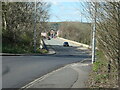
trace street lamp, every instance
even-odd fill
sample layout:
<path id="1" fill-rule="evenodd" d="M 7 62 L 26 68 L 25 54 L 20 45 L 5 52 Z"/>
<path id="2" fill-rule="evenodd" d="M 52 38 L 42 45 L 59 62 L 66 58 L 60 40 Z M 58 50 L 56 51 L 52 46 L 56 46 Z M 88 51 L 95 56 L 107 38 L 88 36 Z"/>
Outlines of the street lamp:
<path id="1" fill-rule="evenodd" d="M 34 17 L 34 52 L 36 52 L 36 0 L 35 0 L 35 4 Z"/>
<path id="2" fill-rule="evenodd" d="M 97 3 L 95 1 L 95 6 L 94 19 L 93 29 L 92 33 L 93 31 L 92 40 L 92 65 L 95 61 L 95 55 L 96 51 L 95 53 L 96 43 L 96 19 L 97 7 Z"/>

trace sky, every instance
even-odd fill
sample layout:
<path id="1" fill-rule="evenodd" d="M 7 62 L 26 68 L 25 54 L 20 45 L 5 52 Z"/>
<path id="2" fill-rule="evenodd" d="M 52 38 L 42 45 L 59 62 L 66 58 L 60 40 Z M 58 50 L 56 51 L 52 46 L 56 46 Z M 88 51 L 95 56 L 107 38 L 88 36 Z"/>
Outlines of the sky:
<path id="1" fill-rule="evenodd" d="M 2 0 L 5 1 L 13 1 L 11 2 L 16 1 L 16 2 L 21 1 L 19 2 L 23 1 L 36 2 L 43 1 L 51 3 L 50 14 L 50 20 L 48 21 L 53 22 L 57 22 L 70 21 L 85 22 L 91 22 L 87 19 L 89 18 L 86 18 L 87 13 L 84 13 L 86 12 L 82 10 L 84 9 L 83 6 L 82 7 L 81 3 L 89 1 L 92 1 L 90 0 Z"/>
<path id="2" fill-rule="evenodd" d="M 50 17 L 50 22 L 54 22 L 69 21 L 75 21 L 82 22 L 80 21 L 84 22 L 88 22 L 87 17 L 86 19 L 85 15 L 81 14 L 85 11 L 83 11 L 83 6 L 80 4 L 83 2 L 75 2 L 77 1 L 73 2 L 75 1 L 69 2 L 71 1 L 63 2 L 65 1 L 57 2 L 53 1 L 54 2 L 51 2 Z"/>

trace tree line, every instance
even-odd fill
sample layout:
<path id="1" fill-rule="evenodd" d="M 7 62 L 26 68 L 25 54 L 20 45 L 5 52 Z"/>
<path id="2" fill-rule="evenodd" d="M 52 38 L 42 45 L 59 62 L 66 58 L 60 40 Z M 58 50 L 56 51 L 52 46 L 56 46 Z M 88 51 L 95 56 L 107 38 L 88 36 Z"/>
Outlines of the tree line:
<path id="1" fill-rule="evenodd" d="M 36 14 L 35 11 L 35 2 L 2 2 L 2 36 L 3 52 L 10 52 L 5 50 L 9 49 L 7 47 L 11 48 L 18 47 L 23 47 L 21 48 L 30 47 L 26 49 L 28 49 L 32 50 L 33 48 L 34 29 L 35 27 L 35 18 L 36 20 L 36 33 L 37 45 L 41 44 L 40 43 L 40 35 L 42 31 L 47 29 L 47 23 L 49 19 L 50 15 L 49 14 L 50 7 L 51 5 L 49 3 L 45 2 L 36 2 Z"/>
<path id="2" fill-rule="evenodd" d="M 93 23 L 96 18 L 96 34 L 97 46 L 100 52 L 101 50 L 106 58 L 106 61 L 108 65 L 106 68 L 106 72 L 109 73 L 109 77 L 112 77 L 107 79 L 113 80 L 113 82 L 116 82 L 112 85 L 114 86 L 116 85 L 120 87 L 119 84 L 120 86 L 120 36 L 119 38 L 120 32 L 120 2 L 109 2 L 105 1 L 107 2 L 93 2 L 87 3 L 87 12 L 88 12 L 90 17 L 89 17 L 92 21 Z M 101 70 L 100 68 L 99 72 Z M 95 15 L 96 12 L 96 17 Z M 108 81 L 107 83 L 109 83 Z"/>
<path id="3" fill-rule="evenodd" d="M 91 43 L 91 38 L 90 40 L 91 36 L 91 23 L 87 23 L 77 22 L 61 22 L 59 28 L 61 31 L 61 32 L 60 36 L 64 38 L 68 39 L 82 43 L 90 45 Z"/>

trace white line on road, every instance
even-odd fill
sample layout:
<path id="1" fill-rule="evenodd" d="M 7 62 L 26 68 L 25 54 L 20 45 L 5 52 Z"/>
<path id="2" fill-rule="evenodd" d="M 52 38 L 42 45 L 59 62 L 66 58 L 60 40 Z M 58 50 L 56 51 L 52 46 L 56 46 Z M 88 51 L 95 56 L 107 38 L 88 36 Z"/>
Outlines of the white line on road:
<path id="1" fill-rule="evenodd" d="M 43 77 L 38 78 L 24 86 L 19 89 L 20 90 L 25 90 L 29 88 L 34 85 L 34 84 L 43 80 L 54 73 L 63 69 L 67 67 L 76 66 L 78 65 L 78 61 L 77 63 L 74 63 L 66 65 L 65 66 L 51 72 L 47 74 L 42 76 Z M 85 65 L 87 65 L 86 63 Z M 80 62 L 79 63 L 80 65 Z M 82 64 L 81 63 L 81 65 L 82 65 Z M 88 65 L 89 65 L 89 64 L 88 63 Z"/>

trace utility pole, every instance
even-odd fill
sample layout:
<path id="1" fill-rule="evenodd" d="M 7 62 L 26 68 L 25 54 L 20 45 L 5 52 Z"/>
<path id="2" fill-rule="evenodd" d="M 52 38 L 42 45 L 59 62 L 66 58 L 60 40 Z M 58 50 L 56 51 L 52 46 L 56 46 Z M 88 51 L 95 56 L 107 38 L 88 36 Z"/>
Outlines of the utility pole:
<path id="1" fill-rule="evenodd" d="M 96 51 L 95 53 L 96 43 L 96 19 L 97 7 L 97 2 L 95 2 L 95 5 L 94 10 L 95 8 L 94 15 L 94 19 L 93 30 L 92 34 L 93 32 L 92 39 L 92 65 L 95 61 L 95 55 Z"/>
<path id="2" fill-rule="evenodd" d="M 35 4 L 34 17 L 34 51 L 36 54 L 36 0 L 35 0 Z"/>

